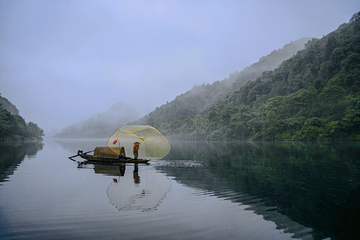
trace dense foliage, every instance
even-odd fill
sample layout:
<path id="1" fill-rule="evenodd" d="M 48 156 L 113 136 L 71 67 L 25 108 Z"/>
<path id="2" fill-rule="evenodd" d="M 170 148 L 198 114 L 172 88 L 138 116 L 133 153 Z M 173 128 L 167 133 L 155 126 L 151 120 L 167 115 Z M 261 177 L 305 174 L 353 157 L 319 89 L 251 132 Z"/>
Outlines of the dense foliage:
<path id="1" fill-rule="evenodd" d="M 273 71 L 263 72 L 262 76 L 253 81 L 249 82 L 238 90 L 217 101 L 210 107 L 197 116 L 194 126 L 191 130 L 193 138 L 203 138 L 215 140 L 222 139 L 293 140 L 349 139 L 354 140 L 360 140 L 360 83 L 359 79 L 360 73 L 360 21 L 353 20 L 349 23 L 341 25 L 337 30 L 319 40 L 315 39 L 307 43 L 305 50 L 300 51 L 293 57 L 286 61 Z"/>
<path id="2" fill-rule="evenodd" d="M 5 109 L 0 106 L 0 139 L 10 138 L 19 139 L 31 138 L 40 139 L 44 134 L 42 129 L 38 127 L 36 123 L 31 122 L 27 123 L 25 121 L 21 116 L 17 115 L 12 115 L 9 111 Z"/>

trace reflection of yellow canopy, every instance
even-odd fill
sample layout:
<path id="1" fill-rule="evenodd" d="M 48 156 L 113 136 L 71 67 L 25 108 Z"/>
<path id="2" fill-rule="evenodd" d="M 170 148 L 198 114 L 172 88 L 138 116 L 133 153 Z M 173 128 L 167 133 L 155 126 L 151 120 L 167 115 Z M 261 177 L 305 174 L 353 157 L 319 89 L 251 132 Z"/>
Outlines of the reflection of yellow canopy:
<path id="1" fill-rule="evenodd" d="M 167 139 L 155 128 L 147 125 L 126 125 L 126 126 L 116 131 L 109 139 L 107 144 L 110 149 L 117 154 L 119 154 L 120 148 L 118 147 L 124 147 L 126 152 L 126 156 L 130 156 L 133 151 L 133 145 L 138 141 L 140 148 L 138 151 L 140 159 L 141 158 L 162 159 L 170 152 L 171 146 Z M 117 140 L 115 144 L 113 143 Z"/>
<path id="2" fill-rule="evenodd" d="M 161 203 L 165 198 L 170 191 L 171 187 L 171 182 L 164 174 L 156 172 L 155 169 L 148 169 L 145 171 L 139 171 L 140 180 L 139 183 L 134 183 L 133 174 L 130 170 L 124 176 L 119 178 L 119 180 L 110 184 L 107 189 L 107 195 L 110 201 L 118 210 L 123 211 L 136 210 L 147 211 L 151 211 L 155 210 Z"/>

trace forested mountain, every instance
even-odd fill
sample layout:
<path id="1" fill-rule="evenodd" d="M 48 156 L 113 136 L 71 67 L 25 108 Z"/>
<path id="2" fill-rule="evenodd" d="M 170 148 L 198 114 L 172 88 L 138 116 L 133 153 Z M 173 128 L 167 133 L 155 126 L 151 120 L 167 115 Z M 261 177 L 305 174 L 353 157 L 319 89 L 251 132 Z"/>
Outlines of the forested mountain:
<path id="1" fill-rule="evenodd" d="M 44 134 L 42 129 L 38 127 L 36 123 L 30 122 L 26 123 L 24 119 L 20 116 L 17 108 L 7 99 L 1 96 L 0 97 L 0 139 L 5 139 L 9 138 L 14 139 L 41 139 Z"/>
<path id="2" fill-rule="evenodd" d="M 261 59 L 256 63 L 246 68 L 242 71 L 231 74 L 229 78 L 206 85 L 196 86 L 189 91 L 179 96 L 174 100 L 159 107 L 141 119 L 132 123 L 124 122 L 124 124 L 147 124 L 155 127 L 166 136 L 174 135 L 189 139 L 224 140 L 311 140 L 337 139 L 360 140 L 360 98 L 359 94 L 360 84 L 360 11 L 352 17 L 348 23 L 344 23 L 336 30 L 320 39 L 303 39 L 291 43 Z M 103 123 L 95 117 L 90 120 L 64 129 L 58 136 L 80 132 L 93 132 L 87 137 L 103 137 L 105 133 L 103 129 L 109 125 L 108 119 Z M 301 44 L 305 45 L 305 49 L 299 51 Z"/>
<path id="3" fill-rule="evenodd" d="M 339 28 L 321 39 L 313 39 L 306 44 L 306 48 L 284 62 L 276 70 L 263 72 L 262 76 L 248 82 L 238 90 L 229 94 L 224 98 L 218 100 L 210 107 L 201 112 L 195 119 L 191 116 L 184 118 L 178 123 L 184 126 L 180 129 L 172 125 L 169 131 L 181 133 L 192 139 L 207 139 L 211 140 L 238 139 L 271 140 L 312 140 L 335 139 L 360 140 L 360 134 L 360 11 L 352 17 L 349 23 L 342 24 Z"/>
<path id="4" fill-rule="evenodd" d="M 162 133 L 167 135 L 177 133 L 188 133 L 197 115 L 203 110 L 211 106 L 216 100 L 224 97 L 229 93 L 238 89 L 247 82 L 261 76 L 262 72 L 275 69 L 277 67 L 285 60 L 295 55 L 297 51 L 305 48 L 304 44 L 311 38 L 302 38 L 285 45 L 282 49 L 275 50 L 268 55 L 263 57 L 257 62 L 247 67 L 240 72 L 236 72 L 232 74 L 227 78 L 221 81 L 216 81 L 211 84 L 204 84 L 200 86 L 195 86 L 187 92 L 181 95 L 176 97 L 176 99 L 159 107 L 141 119 L 134 122 L 131 124 L 146 124 L 154 126 Z"/>

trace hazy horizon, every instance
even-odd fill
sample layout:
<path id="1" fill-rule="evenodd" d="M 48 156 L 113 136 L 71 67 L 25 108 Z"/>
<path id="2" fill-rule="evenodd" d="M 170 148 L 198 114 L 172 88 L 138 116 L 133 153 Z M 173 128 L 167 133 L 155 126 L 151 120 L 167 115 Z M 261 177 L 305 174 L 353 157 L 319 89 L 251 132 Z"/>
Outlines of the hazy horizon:
<path id="1" fill-rule="evenodd" d="M 319 38 L 335 30 L 340 25 L 348 22 L 352 15 L 360 10 L 360 2 L 356 0 L 282 1 L 267 1 L 261 0 L 248 2 L 238 1 L 61 1 L 18 1 L 0 0 L 0 93 L 17 107 L 25 120 L 34 122 L 45 131 L 46 136 L 50 136 L 61 131 L 65 127 L 85 120 L 96 114 L 108 111 L 113 104 L 120 102 L 135 109 L 139 116 L 143 116 L 195 86 L 225 79 L 231 74 L 254 63 L 267 54 L 303 37 L 314 37 Z"/>

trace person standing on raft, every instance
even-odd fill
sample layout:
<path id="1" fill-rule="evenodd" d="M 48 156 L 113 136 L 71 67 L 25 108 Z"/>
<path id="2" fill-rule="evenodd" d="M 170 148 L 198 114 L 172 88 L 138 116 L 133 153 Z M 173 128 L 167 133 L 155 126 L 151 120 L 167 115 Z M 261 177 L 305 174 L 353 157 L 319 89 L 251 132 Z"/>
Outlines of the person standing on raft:
<path id="1" fill-rule="evenodd" d="M 139 158 L 138 157 L 138 150 L 140 149 L 140 145 L 139 147 L 140 143 L 138 142 L 134 142 L 133 150 L 134 158 L 135 159 Z"/>

